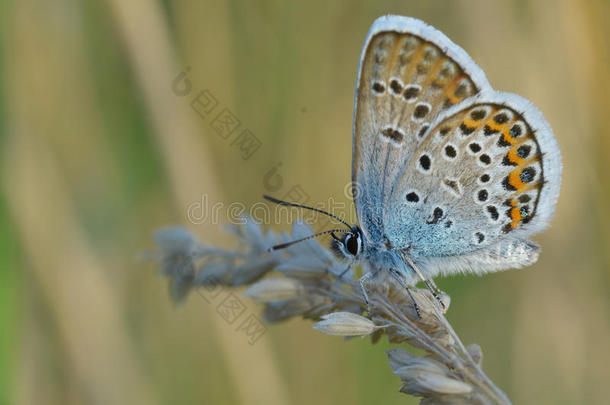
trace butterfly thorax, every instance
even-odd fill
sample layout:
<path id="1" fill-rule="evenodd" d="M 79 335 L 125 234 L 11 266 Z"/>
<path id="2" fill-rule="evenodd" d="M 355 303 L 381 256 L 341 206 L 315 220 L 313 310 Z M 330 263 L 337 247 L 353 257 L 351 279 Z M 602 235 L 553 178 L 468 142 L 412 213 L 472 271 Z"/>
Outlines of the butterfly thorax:
<path id="1" fill-rule="evenodd" d="M 415 274 L 411 268 L 407 265 L 404 256 L 409 253 L 404 249 L 397 249 L 390 243 L 386 239 L 374 242 L 370 241 L 365 241 L 362 256 L 363 261 L 367 264 L 370 270 L 378 270 L 382 269 L 389 270 L 394 270 L 403 275 L 407 284 L 414 284 L 416 281 Z"/>

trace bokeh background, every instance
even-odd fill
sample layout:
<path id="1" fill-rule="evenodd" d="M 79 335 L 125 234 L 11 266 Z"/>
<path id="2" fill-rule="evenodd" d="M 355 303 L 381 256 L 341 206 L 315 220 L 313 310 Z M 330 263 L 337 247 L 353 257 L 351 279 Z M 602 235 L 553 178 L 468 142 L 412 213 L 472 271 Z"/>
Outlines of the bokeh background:
<path id="1" fill-rule="evenodd" d="M 438 282 L 453 298 L 448 316 L 465 342 L 482 345 L 485 370 L 516 404 L 607 404 L 610 363 L 610 96 L 610 2 L 606 0 L 399 1 L 345 2 L 95 0 L 1 0 L 0 5 L 0 155 L 2 191 L 0 202 L 0 403 L 31 404 L 401 404 L 418 402 L 398 393 L 399 379 L 391 374 L 384 352 L 389 346 L 358 339 L 347 342 L 312 331 L 310 323 L 298 320 L 272 326 L 254 346 L 218 315 L 213 306 L 194 294 L 179 307 L 170 303 L 166 283 L 153 264 L 142 262 L 154 231 L 169 224 L 185 224 L 205 240 L 228 247 L 231 241 L 219 232 L 224 218 L 188 223 L 188 208 L 206 196 L 208 203 L 257 202 L 264 191 L 281 197 L 298 185 L 312 203 L 334 197 L 349 204 L 343 191 L 350 175 L 353 92 L 358 58 L 367 29 L 378 15 L 393 13 L 418 17 L 436 26 L 468 51 L 487 74 L 492 86 L 521 94 L 538 104 L 555 130 L 564 157 L 564 181 L 553 227 L 535 238 L 544 248 L 539 262 L 530 268 L 485 276 L 444 278 Z M 218 102 L 218 110 L 228 108 L 262 144 L 248 160 L 237 145 L 217 135 L 211 116 L 200 117 L 189 104 L 203 89 Z M 178 95 L 171 83 L 187 68 L 191 93 Z M 249 311 L 257 314 L 261 309 L 244 299 Z"/>

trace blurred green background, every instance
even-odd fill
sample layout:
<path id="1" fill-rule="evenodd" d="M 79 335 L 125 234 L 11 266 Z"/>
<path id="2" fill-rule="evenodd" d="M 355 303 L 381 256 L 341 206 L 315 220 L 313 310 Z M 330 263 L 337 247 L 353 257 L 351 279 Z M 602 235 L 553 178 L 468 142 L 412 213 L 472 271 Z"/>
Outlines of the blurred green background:
<path id="1" fill-rule="evenodd" d="M 349 2 L 95 0 L 1 0 L 0 5 L 0 161 L 2 165 L 0 214 L 0 404 L 323 404 L 418 403 L 398 393 L 399 379 L 392 375 L 385 356 L 386 342 L 371 346 L 368 340 L 343 341 L 312 330 L 310 323 L 297 320 L 274 326 L 253 346 L 215 312 L 215 307 L 194 294 L 179 308 L 170 303 L 165 282 L 153 265 L 141 263 L 140 252 L 152 246 L 151 233 L 168 224 L 187 224 L 205 240 L 227 247 L 230 240 L 219 234 L 220 223 L 188 224 L 187 209 L 207 194 L 209 203 L 239 201 L 252 205 L 264 191 L 282 197 L 298 184 L 312 203 L 331 197 L 350 203 L 342 191 L 350 176 L 353 92 L 358 58 L 367 29 L 378 15 L 393 13 L 418 17 L 434 25 L 467 50 L 487 74 L 494 88 L 522 94 L 540 107 L 555 130 L 564 158 L 564 181 L 553 227 L 535 238 L 544 248 L 539 262 L 531 268 L 479 277 L 455 277 L 438 282 L 453 298 L 448 316 L 465 343 L 480 343 L 485 355 L 484 369 L 516 404 L 607 404 L 610 375 L 610 125 L 607 118 L 610 110 L 610 2 L 606 0 L 399 1 Z M 201 117 L 188 104 L 203 89 L 232 114 L 262 142 L 260 148 L 245 161 L 238 146 L 216 134 L 211 116 Z M 192 91 L 186 97 L 174 94 L 172 80 L 187 67 Z M 282 183 L 265 184 L 266 175 L 278 165 Z M 244 299 L 251 313 L 261 309 Z"/>

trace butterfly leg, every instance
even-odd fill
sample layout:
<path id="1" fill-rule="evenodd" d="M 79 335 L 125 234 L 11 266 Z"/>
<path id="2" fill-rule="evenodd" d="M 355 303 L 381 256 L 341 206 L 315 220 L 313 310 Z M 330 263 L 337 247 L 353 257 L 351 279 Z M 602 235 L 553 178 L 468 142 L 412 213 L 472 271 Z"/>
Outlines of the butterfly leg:
<path id="1" fill-rule="evenodd" d="M 351 269 L 352 263 L 350 263 L 346 269 L 341 272 L 338 276 L 338 278 L 343 278 L 344 275 Z"/>
<path id="2" fill-rule="evenodd" d="M 446 309 L 445 305 L 440 298 L 440 291 L 436 285 L 433 280 L 429 280 L 425 278 L 419 269 L 415 264 L 408 256 L 404 256 L 406 260 L 410 266 L 416 273 L 422 282 L 423 282 L 439 303 L 441 305 L 442 309 Z"/>
<path id="3" fill-rule="evenodd" d="M 366 290 L 365 282 L 369 281 L 372 278 L 377 274 L 379 270 L 377 270 L 373 272 L 366 272 L 359 280 L 360 288 L 362 293 L 365 300 L 366 306 L 368 310 L 369 304 L 369 299 Z"/>
<path id="4" fill-rule="evenodd" d="M 392 268 L 389 269 L 389 270 L 394 279 L 403 287 L 405 288 L 409 296 L 413 303 L 413 305 L 418 317 L 418 319 L 421 319 L 421 314 L 419 306 L 412 293 L 410 288 L 401 276 L 401 275 L 396 269 Z"/>

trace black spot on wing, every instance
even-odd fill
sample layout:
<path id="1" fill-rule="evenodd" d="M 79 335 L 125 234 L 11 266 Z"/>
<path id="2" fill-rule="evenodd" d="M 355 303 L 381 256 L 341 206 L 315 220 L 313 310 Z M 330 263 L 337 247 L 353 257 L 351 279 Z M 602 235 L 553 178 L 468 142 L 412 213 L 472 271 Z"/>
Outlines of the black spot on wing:
<path id="1" fill-rule="evenodd" d="M 385 90 L 385 86 L 380 82 L 374 82 L 372 86 L 373 92 L 379 94 L 383 93 Z"/>
<path id="2" fill-rule="evenodd" d="M 420 119 L 424 117 L 428 114 L 430 110 L 430 106 L 428 104 L 422 103 L 417 105 L 414 111 L 413 115 L 415 118 Z"/>
<path id="3" fill-rule="evenodd" d="M 499 113 L 493 118 L 496 123 L 501 124 L 506 123 L 508 120 L 508 116 L 504 113 Z"/>
<path id="4" fill-rule="evenodd" d="M 521 145 L 517 150 L 517 155 L 521 158 L 527 158 L 529 155 L 531 151 L 531 146 L 529 145 Z"/>
<path id="5" fill-rule="evenodd" d="M 400 94 L 403 90 L 403 88 L 399 81 L 395 79 L 392 79 L 390 83 L 390 87 L 393 93 L 396 94 Z"/>
<path id="6" fill-rule="evenodd" d="M 527 183 L 531 182 L 534 178 L 536 174 L 536 170 L 532 167 L 527 167 L 521 171 L 519 178 L 520 177 L 521 182 Z"/>
<path id="7" fill-rule="evenodd" d="M 429 224 L 437 224 L 442 217 L 444 212 L 443 211 L 440 207 L 436 207 L 433 212 L 432 214 L 432 218 L 427 220 L 426 223 Z"/>
<path id="8" fill-rule="evenodd" d="M 451 145 L 447 145 L 445 148 L 445 155 L 450 158 L 455 158 L 457 154 L 457 153 L 456 149 Z"/>
<path id="9" fill-rule="evenodd" d="M 491 217 L 494 221 L 498 219 L 499 218 L 499 214 L 497 209 L 495 206 L 491 205 L 489 206 L 487 206 L 487 210 Z"/>
<path id="10" fill-rule="evenodd" d="M 475 236 L 477 239 L 477 241 L 479 244 L 483 242 L 485 238 L 484 234 L 480 232 L 476 232 L 475 235 Z"/>
<path id="11" fill-rule="evenodd" d="M 479 160 L 486 165 L 489 165 L 491 163 L 491 159 L 489 155 L 485 154 L 481 154 L 483 155 L 480 155 Z"/>
<path id="12" fill-rule="evenodd" d="M 418 202 L 420 198 L 419 198 L 418 194 L 414 192 L 411 192 L 406 195 L 406 200 L 410 202 Z"/>
<path id="13" fill-rule="evenodd" d="M 429 156 L 425 154 L 421 156 L 419 160 L 420 166 L 424 171 L 429 171 L 431 166 L 431 160 Z"/>

